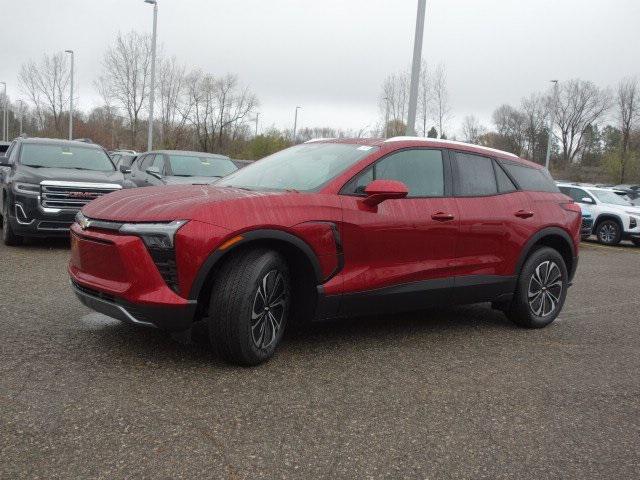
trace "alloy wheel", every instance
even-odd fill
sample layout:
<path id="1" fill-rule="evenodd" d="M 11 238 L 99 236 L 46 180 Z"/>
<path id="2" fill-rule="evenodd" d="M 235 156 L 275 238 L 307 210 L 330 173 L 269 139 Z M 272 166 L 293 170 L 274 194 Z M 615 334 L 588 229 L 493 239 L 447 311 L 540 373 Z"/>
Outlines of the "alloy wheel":
<path id="1" fill-rule="evenodd" d="M 285 282 L 282 274 L 277 270 L 271 270 L 262 278 L 256 292 L 254 299 L 250 326 L 251 330 L 252 341 L 257 348 L 262 349 L 268 348 L 276 339 L 282 327 L 285 312 L 286 298 Z"/>
<path id="2" fill-rule="evenodd" d="M 617 227 L 612 223 L 607 223 L 602 225 L 600 229 L 600 237 L 603 243 L 613 243 L 617 235 Z"/>
<path id="3" fill-rule="evenodd" d="M 562 294 L 563 284 L 561 271 L 558 265 L 552 261 L 544 261 L 537 266 L 530 279 L 528 291 L 528 300 L 529 306 L 533 314 L 539 317 L 545 317 L 550 315 L 554 312 L 558 305 Z"/>

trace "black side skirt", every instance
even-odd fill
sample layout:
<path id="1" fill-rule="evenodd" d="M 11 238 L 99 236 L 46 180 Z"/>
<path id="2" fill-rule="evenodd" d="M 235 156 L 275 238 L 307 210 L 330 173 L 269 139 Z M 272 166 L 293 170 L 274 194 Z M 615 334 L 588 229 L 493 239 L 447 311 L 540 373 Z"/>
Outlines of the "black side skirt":
<path id="1" fill-rule="evenodd" d="M 321 320 L 342 317 L 413 311 L 431 307 L 499 301 L 509 301 L 514 293 L 517 280 L 517 276 L 468 276 L 443 279 L 437 279 L 415 282 L 372 290 L 342 295 L 324 295 L 321 285 L 318 289 L 318 306 L 316 319 Z"/>

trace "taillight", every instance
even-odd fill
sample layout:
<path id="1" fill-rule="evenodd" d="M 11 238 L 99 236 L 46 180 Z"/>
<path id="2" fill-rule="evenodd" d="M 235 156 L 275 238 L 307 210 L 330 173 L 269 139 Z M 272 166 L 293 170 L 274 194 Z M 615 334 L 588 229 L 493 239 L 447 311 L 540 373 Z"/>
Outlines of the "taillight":
<path id="1" fill-rule="evenodd" d="M 560 205 L 564 210 L 573 212 L 577 213 L 581 215 L 582 213 L 581 207 L 576 203 L 574 202 L 568 202 L 566 203 L 561 203 Z"/>

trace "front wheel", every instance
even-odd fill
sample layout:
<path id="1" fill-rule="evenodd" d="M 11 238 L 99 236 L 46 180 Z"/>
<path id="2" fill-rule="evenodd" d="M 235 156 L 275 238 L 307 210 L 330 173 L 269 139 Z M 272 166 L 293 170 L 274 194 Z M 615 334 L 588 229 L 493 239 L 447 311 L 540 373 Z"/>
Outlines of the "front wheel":
<path id="1" fill-rule="evenodd" d="M 617 245 L 621 240 L 622 232 L 620 226 L 616 221 L 612 220 L 604 220 L 598 224 L 597 230 L 596 234 L 599 242 L 606 245 Z"/>
<path id="2" fill-rule="evenodd" d="M 568 273 L 563 257 L 555 250 L 548 247 L 542 247 L 531 254 L 525 263 L 519 277 L 515 294 L 509 309 L 506 314 L 514 323 L 527 328 L 542 328 L 553 322 L 560 312 L 566 298 L 568 282 Z"/>
<path id="3" fill-rule="evenodd" d="M 242 251 L 234 255 L 225 262 L 214 279 L 208 315 L 210 340 L 215 350 L 228 362 L 244 366 L 258 365 L 272 357 L 283 335 L 290 309 L 290 278 L 287 263 L 280 254 L 272 250 L 260 248 Z"/>
<path id="4" fill-rule="evenodd" d="M 4 205 L 2 210 L 2 239 L 4 244 L 8 246 L 17 246 L 23 244 L 23 237 L 15 234 L 12 227 L 9 219 L 8 210 L 7 200 L 5 199 Z"/>

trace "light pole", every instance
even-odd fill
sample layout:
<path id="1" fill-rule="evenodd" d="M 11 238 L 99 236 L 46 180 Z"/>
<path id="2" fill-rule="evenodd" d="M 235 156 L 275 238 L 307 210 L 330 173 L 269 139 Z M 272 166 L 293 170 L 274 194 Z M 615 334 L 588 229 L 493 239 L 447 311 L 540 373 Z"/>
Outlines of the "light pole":
<path id="1" fill-rule="evenodd" d="M 260 112 L 258 112 L 256 113 L 255 124 L 255 135 L 257 138 L 258 134 L 258 128 Z"/>
<path id="2" fill-rule="evenodd" d="M 6 83 L 0 80 L 0 84 L 2 84 L 4 88 L 3 93 L 3 124 L 2 135 L 3 141 L 7 141 L 7 110 L 6 112 L 7 104 L 6 87 Z"/>
<path id="3" fill-rule="evenodd" d="M 389 101 L 388 97 L 384 97 L 385 105 L 385 113 L 384 136 L 385 140 L 389 135 Z"/>
<path id="4" fill-rule="evenodd" d="M 149 104 L 148 137 L 148 143 L 147 150 L 150 151 L 153 149 L 153 129 L 154 107 L 155 77 L 156 49 L 157 25 L 157 13 L 158 7 L 157 0 L 144 0 L 145 2 L 153 5 L 153 21 L 152 44 L 151 70 Z"/>
<path id="5" fill-rule="evenodd" d="M 555 111 L 557 107 L 558 97 L 558 80 L 550 80 L 554 85 L 554 97 L 553 104 L 551 108 L 550 116 L 550 120 L 548 130 L 548 137 L 546 154 L 545 161 L 545 168 L 549 169 L 550 158 L 552 141 L 553 130 L 555 119 Z"/>
<path id="6" fill-rule="evenodd" d="M 69 140 L 73 140 L 73 114 L 74 110 L 73 105 L 74 80 L 74 50 L 65 50 L 65 52 L 71 55 L 70 81 L 70 99 L 69 122 Z"/>
<path id="7" fill-rule="evenodd" d="M 19 102 L 20 108 L 19 106 L 20 111 L 19 124 L 19 135 L 22 136 L 23 130 L 23 123 L 24 107 L 24 103 L 20 98 Z"/>
<path id="8" fill-rule="evenodd" d="M 292 142 L 295 146 L 296 138 L 297 126 L 298 110 L 302 108 L 300 106 L 296 106 L 294 120 L 294 125 L 292 138 Z"/>
<path id="9" fill-rule="evenodd" d="M 411 78 L 409 102 L 408 114 L 406 130 L 406 135 L 415 135 L 415 124 L 417 108 L 418 91 L 422 54 L 423 37 L 426 11 L 426 0 L 418 0 L 418 5 L 415 34 Z"/>

